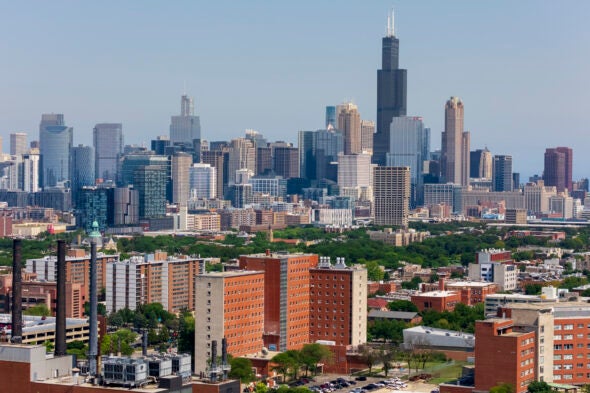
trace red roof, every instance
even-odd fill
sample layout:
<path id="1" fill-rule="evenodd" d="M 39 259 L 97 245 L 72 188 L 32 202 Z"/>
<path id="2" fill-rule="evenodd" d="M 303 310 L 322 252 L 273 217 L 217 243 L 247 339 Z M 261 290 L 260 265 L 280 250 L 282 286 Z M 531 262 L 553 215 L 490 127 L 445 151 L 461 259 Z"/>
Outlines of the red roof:
<path id="1" fill-rule="evenodd" d="M 389 302 L 387 300 L 379 298 L 370 298 L 368 299 L 367 300 L 367 306 L 370 308 L 374 309 L 378 309 L 387 308 L 387 306 Z"/>

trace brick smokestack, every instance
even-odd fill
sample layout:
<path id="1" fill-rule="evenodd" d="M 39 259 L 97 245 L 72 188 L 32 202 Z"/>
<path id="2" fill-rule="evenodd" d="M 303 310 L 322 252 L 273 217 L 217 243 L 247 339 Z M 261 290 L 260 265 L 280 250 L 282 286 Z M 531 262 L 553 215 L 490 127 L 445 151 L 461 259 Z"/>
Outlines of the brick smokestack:
<path id="1" fill-rule="evenodd" d="M 440 291 L 444 291 L 445 289 L 445 279 L 446 278 L 443 277 L 439 278 L 439 289 Z"/>
<path id="2" fill-rule="evenodd" d="M 22 328 L 23 324 L 22 303 L 22 247 L 20 239 L 14 239 L 13 244 L 13 282 L 12 293 L 13 297 L 12 306 L 12 318 L 11 343 L 22 343 Z"/>
<path id="3" fill-rule="evenodd" d="M 66 339 L 66 246 L 64 240 L 58 240 L 57 249 L 57 297 L 56 320 L 55 347 L 54 356 L 64 356 L 67 354 Z"/>

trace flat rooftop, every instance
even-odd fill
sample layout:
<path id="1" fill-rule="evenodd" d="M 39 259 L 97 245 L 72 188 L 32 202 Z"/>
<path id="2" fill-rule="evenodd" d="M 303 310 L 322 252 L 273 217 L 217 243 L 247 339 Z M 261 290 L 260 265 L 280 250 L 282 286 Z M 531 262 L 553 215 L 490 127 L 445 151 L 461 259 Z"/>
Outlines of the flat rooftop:
<path id="1" fill-rule="evenodd" d="M 47 317 L 23 315 L 23 333 L 39 331 L 55 330 L 56 318 L 54 317 Z M 66 329 L 84 326 L 88 326 L 88 320 L 84 318 L 66 318 Z M 0 314 L 0 324 L 9 324 L 12 322 L 12 318 L 11 314 Z M 11 332 L 10 328 L 5 331 Z"/>
<path id="2" fill-rule="evenodd" d="M 428 297 L 439 297 L 441 298 L 459 294 L 455 291 L 442 291 L 438 290 L 436 291 L 420 292 L 413 295 L 411 296 L 417 296 L 417 297 L 421 296 Z"/>

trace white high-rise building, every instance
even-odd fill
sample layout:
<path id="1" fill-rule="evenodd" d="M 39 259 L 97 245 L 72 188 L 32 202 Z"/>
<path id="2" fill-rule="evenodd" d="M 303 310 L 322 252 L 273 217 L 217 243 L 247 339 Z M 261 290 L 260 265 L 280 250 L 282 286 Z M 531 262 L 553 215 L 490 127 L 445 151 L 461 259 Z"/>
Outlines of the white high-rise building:
<path id="1" fill-rule="evenodd" d="M 10 155 L 20 156 L 27 153 L 28 149 L 27 144 L 27 133 L 10 133 Z"/>
<path id="2" fill-rule="evenodd" d="M 170 139 L 172 144 L 179 143 L 193 145 L 193 141 L 197 139 L 200 140 L 201 136 L 200 121 L 199 116 L 194 116 L 194 103 L 192 98 L 187 95 L 183 95 L 181 98 L 181 115 L 171 117 L 170 134 Z"/>
<path id="3" fill-rule="evenodd" d="M 196 199 L 212 199 L 216 198 L 216 168 L 211 166 L 210 164 L 205 164 L 199 163 L 197 164 L 193 164 L 190 170 L 190 197 Z"/>
<path id="4" fill-rule="evenodd" d="M 26 192 L 32 193 L 40 191 L 39 182 L 40 158 L 39 154 L 31 153 L 29 154 L 24 154 L 22 157 L 22 183 L 19 188 Z"/>
<path id="5" fill-rule="evenodd" d="M 366 153 L 347 155 L 341 153 L 338 156 L 338 183 L 339 187 L 372 187 L 372 172 L 373 166 L 371 163 L 371 155 Z"/>

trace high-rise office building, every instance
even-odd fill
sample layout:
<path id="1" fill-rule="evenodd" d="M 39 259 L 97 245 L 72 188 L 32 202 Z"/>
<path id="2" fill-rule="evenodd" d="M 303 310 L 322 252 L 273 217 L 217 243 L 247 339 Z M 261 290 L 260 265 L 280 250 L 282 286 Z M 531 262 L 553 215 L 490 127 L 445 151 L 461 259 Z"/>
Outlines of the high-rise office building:
<path id="1" fill-rule="evenodd" d="M 361 153 L 361 121 L 357 106 L 349 102 L 338 106 L 338 129 L 342 131 L 344 140 L 344 154 L 356 154 Z"/>
<path id="2" fill-rule="evenodd" d="M 120 156 L 123 152 L 123 136 L 121 123 L 100 123 L 95 125 L 93 132 L 93 143 L 95 154 L 95 177 L 104 181 L 117 181 L 117 163 Z"/>
<path id="3" fill-rule="evenodd" d="M 220 198 L 224 198 L 224 184 L 226 183 L 224 175 L 227 176 L 227 166 L 228 162 L 224 158 L 225 156 L 223 152 L 218 150 L 211 150 L 202 152 L 202 163 L 207 164 L 214 168 L 216 173 L 215 186 L 215 197 Z"/>
<path id="4" fill-rule="evenodd" d="M 371 155 L 367 154 L 356 154 L 352 155 L 338 154 L 338 186 L 341 188 L 370 187 L 372 186 L 373 165 L 371 163 Z"/>
<path id="5" fill-rule="evenodd" d="M 507 155 L 495 155 L 493 159 L 493 164 L 492 187 L 493 191 L 505 192 L 506 191 L 513 191 L 512 157 L 513 156 Z"/>
<path id="6" fill-rule="evenodd" d="M 379 166 L 374 169 L 374 178 L 373 182 L 375 214 L 375 225 L 394 225 L 403 227 L 407 227 L 410 203 L 411 183 L 411 171 L 409 167 L 393 167 Z"/>
<path id="7" fill-rule="evenodd" d="M 274 171 L 277 176 L 281 176 L 286 179 L 299 177 L 299 161 L 298 163 L 299 153 L 298 148 L 292 147 L 277 147 L 274 149 L 273 160 L 273 165 Z"/>
<path id="8" fill-rule="evenodd" d="M 341 131 L 331 128 L 330 129 L 313 131 L 300 131 L 298 138 L 299 154 L 300 176 L 310 180 L 322 180 L 328 177 L 330 164 L 338 160 L 338 155 L 344 151 L 344 146 L 343 135 Z"/>
<path id="9" fill-rule="evenodd" d="M 139 222 L 139 192 L 131 187 L 119 187 L 114 189 L 113 207 L 112 209 L 113 213 L 110 217 L 109 224 L 112 226 L 118 226 L 137 225 Z"/>
<path id="10" fill-rule="evenodd" d="M 273 169 L 272 149 L 268 145 L 263 147 L 257 147 L 256 158 L 256 175 L 264 175 L 270 173 Z"/>
<path id="11" fill-rule="evenodd" d="M 256 170 L 256 146 L 251 140 L 244 138 L 236 138 L 231 141 L 229 147 L 228 180 L 233 185 L 236 171 L 240 169 L 249 169 L 254 173 Z"/>
<path id="12" fill-rule="evenodd" d="M 456 97 L 452 97 L 446 102 L 445 109 L 445 130 L 442 134 L 441 170 L 443 181 L 467 186 L 469 181 L 470 159 L 470 136 L 469 132 L 464 132 L 464 106 L 461 100 Z"/>
<path id="13" fill-rule="evenodd" d="M 164 216 L 166 212 L 166 169 L 161 166 L 153 165 L 137 167 L 133 172 L 133 184 L 139 195 L 139 218 L 151 218 Z"/>
<path id="14" fill-rule="evenodd" d="M 470 178 L 476 178 L 491 179 L 492 175 L 493 158 L 491 153 L 486 147 L 484 150 L 480 149 L 470 152 Z"/>
<path id="15" fill-rule="evenodd" d="M 20 156 L 27 153 L 28 149 L 27 142 L 27 133 L 10 133 L 10 154 L 13 155 Z"/>
<path id="16" fill-rule="evenodd" d="M 170 145 L 170 140 L 168 136 L 166 135 L 157 136 L 156 140 L 151 140 L 151 150 L 156 153 L 154 154 L 160 155 L 164 155 L 166 154 L 166 150 Z"/>
<path id="17" fill-rule="evenodd" d="M 373 162 L 379 165 L 386 165 L 386 154 L 390 145 L 389 139 L 390 135 L 390 125 L 393 118 L 406 115 L 407 108 L 407 70 L 399 68 L 399 40 L 395 35 L 393 11 L 392 15 L 388 17 L 387 34 L 382 40 L 382 65 L 381 69 L 377 71 L 377 117 L 376 132 L 374 136 L 373 157 Z"/>
<path id="18" fill-rule="evenodd" d="M 72 202 L 77 206 L 79 192 L 82 187 L 91 186 L 95 185 L 95 152 L 92 146 L 87 146 L 79 145 L 71 149 L 71 180 Z M 87 227 L 91 229 L 91 225 Z"/>
<path id="19" fill-rule="evenodd" d="M 42 187 L 53 187 L 62 182 L 70 180 L 70 152 L 73 142 L 73 129 L 65 125 L 63 114 L 43 114 L 39 127 L 40 135 L 41 177 L 41 183 Z"/>
<path id="20" fill-rule="evenodd" d="M 78 228 L 82 228 L 88 233 L 92 231 L 92 225 L 95 220 L 98 223 L 100 231 L 104 231 L 108 225 L 108 216 L 112 214 L 113 204 L 113 187 L 88 186 L 84 186 L 77 191 L 76 196 L 76 223 Z"/>
<path id="21" fill-rule="evenodd" d="M 546 186 L 555 186 L 558 192 L 562 192 L 566 189 L 571 192 L 573 189 L 572 175 L 573 153 L 573 149 L 566 147 L 558 147 L 554 148 L 547 148 L 544 157 L 544 170 L 543 179 Z"/>
<path id="22" fill-rule="evenodd" d="M 201 137 L 200 122 L 199 116 L 194 116 L 194 106 L 193 99 L 186 95 L 181 96 L 181 111 L 180 115 L 171 117 L 170 134 L 170 140 L 172 144 L 178 143 L 192 146 L 195 140 L 200 140 Z"/>
<path id="23" fill-rule="evenodd" d="M 176 203 L 180 206 L 186 206 L 190 193 L 190 169 L 192 165 L 192 155 L 180 152 L 172 156 L 171 165 L 172 195 L 172 203 Z"/>
<path id="24" fill-rule="evenodd" d="M 422 203 L 423 199 L 423 188 L 424 156 L 426 137 L 426 130 L 421 117 L 414 117 L 402 116 L 393 118 L 390 127 L 390 146 L 386 155 L 386 165 L 393 167 L 409 167 L 411 174 L 411 183 L 412 187 L 411 198 L 411 205 L 415 206 Z"/>
<path id="25" fill-rule="evenodd" d="M 337 124 L 337 116 L 336 107 L 334 106 L 326 106 L 325 121 L 325 125 L 326 129 L 331 128 L 329 127 L 336 128 Z"/>
<path id="26" fill-rule="evenodd" d="M 21 168 L 19 171 L 19 188 L 25 192 L 34 193 L 40 191 L 40 184 L 39 180 L 40 172 L 40 155 L 36 153 L 32 153 L 23 154 L 22 159 Z"/>
<path id="27" fill-rule="evenodd" d="M 216 167 L 210 165 L 210 164 L 201 163 L 199 164 L 193 164 L 190 170 L 190 194 L 191 198 L 208 199 L 212 199 L 216 198 L 217 186 L 216 188 L 217 172 Z"/>
<path id="28" fill-rule="evenodd" d="M 361 120 L 361 151 L 365 153 L 372 154 L 373 152 L 373 140 L 375 132 L 375 122 L 367 120 Z"/>

